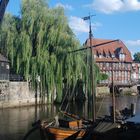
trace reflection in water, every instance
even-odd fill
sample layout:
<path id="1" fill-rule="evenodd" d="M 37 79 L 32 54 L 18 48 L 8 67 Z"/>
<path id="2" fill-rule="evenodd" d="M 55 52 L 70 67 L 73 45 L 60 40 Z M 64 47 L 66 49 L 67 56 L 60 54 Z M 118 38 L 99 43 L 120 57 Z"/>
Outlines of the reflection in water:
<path id="1" fill-rule="evenodd" d="M 37 111 L 34 106 L 30 107 L 17 108 L 11 109 L 6 109 L 0 110 L 0 140 L 22 140 L 24 134 L 31 128 L 32 124 L 33 123 L 35 119 L 41 119 L 48 118 L 48 120 L 53 118 L 55 114 L 56 110 L 56 107 L 54 106 L 49 105 L 47 106 L 41 106 L 37 108 Z"/>
<path id="2" fill-rule="evenodd" d="M 58 106 L 49 105 L 45 106 L 46 105 L 42 106 L 38 106 L 36 109 L 34 106 L 30 107 L 26 107 L 10 109 L 4 109 L 0 110 L 0 140 L 22 140 L 23 137 L 28 130 L 31 129 L 32 124 L 35 120 L 42 119 L 48 119 L 48 121 L 51 121 L 54 117 L 58 111 Z M 82 117 L 88 118 L 92 118 L 92 108 L 86 101 L 85 104 L 71 104 L 69 107 L 69 112 L 77 114 Z M 128 96 L 126 97 L 117 97 L 116 100 L 116 107 L 118 110 L 122 110 L 125 107 L 130 107 L 131 103 L 136 103 L 137 105 L 137 114 L 140 114 L 140 99 L 134 96 Z M 109 97 L 107 98 L 98 100 L 96 104 L 97 116 L 101 116 L 109 114 L 109 106 L 111 106 L 111 101 Z M 39 132 L 35 132 L 37 133 L 33 135 L 27 140 L 38 140 L 40 139 Z"/>

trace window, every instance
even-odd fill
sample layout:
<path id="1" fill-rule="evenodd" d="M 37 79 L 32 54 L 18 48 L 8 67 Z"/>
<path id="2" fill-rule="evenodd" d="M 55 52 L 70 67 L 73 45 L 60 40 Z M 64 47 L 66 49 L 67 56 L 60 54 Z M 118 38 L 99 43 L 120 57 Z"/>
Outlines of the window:
<path id="1" fill-rule="evenodd" d="M 112 54 L 112 58 L 115 58 L 115 56 L 116 55 Z"/>
<path id="2" fill-rule="evenodd" d="M 106 63 L 106 66 L 109 67 L 109 63 Z"/>
<path id="3" fill-rule="evenodd" d="M 128 64 L 125 63 L 125 68 L 127 69 L 128 68 Z"/>
<path id="4" fill-rule="evenodd" d="M 107 66 L 106 65 L 106 63 L 103 63 L 103 67 Z"/>
<path id="5" fill-rule="evenodd" d="M 1 62 L 1 66 L 4 67 L 4 62 Z"/>
<path id="6" fill-rule="evenodd" d="M 103 65 L 103 63 L 100 63 L 100 67 L 104 66 Z"/>
<path id="7" fill-rule="evenodd" d="M 7 63 L 6 68 L 7 69 L 9 69 L 9 65 Z"/>
<path id="8" fill-rule="evenodd" d="M 115 63 L 115 68 L 119 67 L 118 66 L 118 63 Z"/>
<path id="9" fill-rule="evenodd" d="M 116 74 L 117 78 L 119 75 L 119 71 L 117 71 Z"/>
<path id="10" fill-rule="evenodd" d="M 119 68 L 121 68 L 121 63 L 119 63 Z"/>
<path id="11" fill-rule="evenodd" d="M 125 54 L 121 53 L 119 56 L 119 59 L 122 61 L 126 60 L 125 59 Z"/>
<path id="12" fill-rule="evenodd" d="M 99 54 L 99 58 L 102 58 L 102 54 Z"/>
<path id="13" fill-rule="evenodd" d="M 127 71 L 125 71 L 125 81 L 127 81 Z"/>

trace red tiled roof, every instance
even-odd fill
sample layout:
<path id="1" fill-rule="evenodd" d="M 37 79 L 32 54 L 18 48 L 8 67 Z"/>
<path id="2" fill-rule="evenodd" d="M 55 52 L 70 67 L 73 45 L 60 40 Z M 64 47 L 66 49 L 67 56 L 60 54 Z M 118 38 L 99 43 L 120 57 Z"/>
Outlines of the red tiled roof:
<path id="1" fill-rule="evenodd" d="M 112 58 L 96 58 L 96 62 L 119 62 L 119 60 L 115 58 L 112 60 Z"/>
<path id="2" fill-rule="evenodd" d="M 113 55 L 117 56 L 117 54 L 118 56 L 117 51 L 120 50 L 119 53 L 123 53 L 122 52 L 125 54 L 125 58 L 124 62 L 132 62 L 132 59 L 130 51 L 128 50 L 124 43 L 120 40 L 110 43 L 99 46 L 97 46 L 93 47 L 93 51 L 96 55 L 98 51 L 98 54 L 102 54 L 103 56 L 103 51 L 106 55 Z M 104 43 L 111 41 L 114 41 L 112 40 L 99 39 L 93 38 L 92 41 L 92 46 L 99 44 Z M 109 58 L 104 57 L 102 58 L 96 57 L 96 62 L 106 61 L 107 63 L 107 61 L 110 62 L 112 61 L 112 59 L 111 56 L 107 57 Z M 88 48 L 90 45 L 90 40 L 88 39 L 85 44 Z M 120 62 L 119 57 L 115 57 L 115 59 L 113 59 L 114 62 L 119 62 L 119 60 Z"/>

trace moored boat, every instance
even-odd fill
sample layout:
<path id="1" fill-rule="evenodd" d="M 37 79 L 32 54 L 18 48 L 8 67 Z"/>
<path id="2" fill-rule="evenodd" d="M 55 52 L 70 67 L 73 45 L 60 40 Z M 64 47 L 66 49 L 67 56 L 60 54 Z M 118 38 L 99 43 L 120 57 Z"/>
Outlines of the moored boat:
<path id="1" fill-rule="evenodd" d="M 42 122 L 41 125 L 41 130 L 43 131 L 45 138 L 46 136 L 48 140 L 58 140 L 81 139 L 86 135 L 87 129 L 91 126 L 92 126 L 90 121 L 89 120 L 79 119 L 78 116 L 74 115 L 75 114 L 70 114 L 66 112 L 62 112 L 68 117 L 66 118 L 61 119 L 57 117 L 55 117 L 55 121 L 52 123 L 50 125 L 45 122 Z"/>
<path id="2" fill-rule="evenodd" d="M 48 127 L 44 129 L 45 133 L 46 133 L 46 137 L 50 140 L 52 139 L 53 140 L 64 140 L 70 138 L 68 139 L 73 139 L 71 138 L 76 139 L 80 139 L 85 135 L 86 131 L 86 129 L 78 129 L 80 128 L 76 129 L 67 128 L 55 127 Z"/>

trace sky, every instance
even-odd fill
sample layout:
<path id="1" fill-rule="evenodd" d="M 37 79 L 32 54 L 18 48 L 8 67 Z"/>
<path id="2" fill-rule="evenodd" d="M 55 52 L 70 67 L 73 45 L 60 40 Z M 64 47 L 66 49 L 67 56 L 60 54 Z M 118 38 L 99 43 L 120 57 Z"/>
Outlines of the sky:
<path id="1" fill-rule="evenodd" d="M 122 40 L 129 50 L 133 56 L 135 53 L 140 52 L 140 0 L 47 0 L 50 8 L 53 8 L 59 6 L 63 7 L 65 11 L 65 14 L 67 17 L 70 28 L 71 27 L 77 38 L 81 43 L 82 44 L 85 42 L 89 35 L 89 22 L 82 19 L 82 17 L 88 16 L 89 14 L 94 15 L 91 20 L 92 24 L 92 30 L 93 36 L 94 38 L 107 39 L 118 39 Z M 20 15 L 20 10 L 21 0 L 9 0 L 10 1 L 9 3 L 6 11 L 18 16 Z"/>

